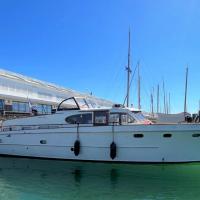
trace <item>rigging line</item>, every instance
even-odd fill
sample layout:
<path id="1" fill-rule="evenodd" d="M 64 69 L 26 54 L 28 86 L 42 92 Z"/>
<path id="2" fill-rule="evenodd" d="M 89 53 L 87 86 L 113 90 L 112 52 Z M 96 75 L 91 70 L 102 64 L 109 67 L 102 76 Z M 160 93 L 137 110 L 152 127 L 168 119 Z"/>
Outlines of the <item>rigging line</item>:
<path id="1" fill-rule="evenodd" d="M 136 70 L 138 67 L 138 66 L 137 64 L 132 75 L 131 80 L 129 86 L 130 87 L 128 88 L 129 90 L 132 83 L 134 76 L 136 72 Z M 126 95 L 123 103 L 123 107 L 124 106 L 127 98 L 127 93 Z"/>
<path id="2" fill-rule="evenodd" d="M 142 68 L 143 70 L 142 75 L 143 73 L 143 77 L 145 77 L 145 80 L 141 82 L 141 86 L 143 89 L 143 91 L 140 91 L 146 94 L 144 95 L 149 96 L 150 91 L 149 93 L 150 90 L 151 92 L 151 85 L 154 85 L 153 81 L 152 83 L 152 79 L 153 78 L 149 79 L 149 74 L 151 74 L 150 71 L 149 72 L 147 65 L 146 67 L 144 63 L 142 66 L 144 68 Z M 150 102 L 146 100 L 148 99 L 146 98 L 144 98 L 143 101 L 147 101 L 148 103 Z"/>
<path id="3" fill-rule="evenodd" d="M 116 100 L 116 98 L 119 93 L 119 91 L 124 91 L 125 89 L 126 88 L 123 80 L 119 80 L 119 82 L 118 80 L 115 86 L 115 88 L 119 89 L 118 90 L 114 90 L 113 95 L 112 95 L 114 100 L 115 98 Z"/>
<path id="4" fill-rule="evenodd" d="M 119 64 L 116 65 L 115 63 L 112 63 L 111 67 L 117 66 L 115 70 L 113 71 L 112 69 L 110 73 L 108 73 L 106 74 L 110 76 L 107 77 L 113 77 L 107 80 L 106 79 L 106 83 L 110 83 L 109 84 L 105 84 L 106 89 L 105 87 L 104 91 L 113 91 L 115 91 L 110 93 L 110 94 L 107 92 L 106 92 L 104 96 L 106 96 L 112 99 L 113 98 L 117 95 L 116 94 L 114 94 L 118 92 L 117 88 L 119 87 L 114 87 L 114 88 L 113 90 L 113 85 L 117 86 L 116 85 L 116 83 L 120 83 L 118 82 L 122 80 L 119 80 L 121 72 L 121 65 Z M 122 64 L 122 61 L 125 60 L 125 56 L 122 56 L 124 57 L 119 59 L 121 64 Z M 114 76 L 113 74 L 114 71 Z M 112 76 L 111 74 L 112 72 Z M 112 90 L 111 89 L 112 87 Z"/>
<path id="5" fill-rule="evenodd" d="M 113 87 L 113 85 L 116 85 L 117 87 L 113 88 L 116 89 L 115 91 L 116 94 L 118 90 L 117 89 L 118 88 L 119 84 L 119 82 L 122 82 L 122 80 L 120 80 L 121 69 L 122 68 L 118 66 L 118 69 L 116 70 L 113 78 L 110 82 L 110 87 Z M 117 82 L 118 84 L 118 86 L 116 84 Z"/>

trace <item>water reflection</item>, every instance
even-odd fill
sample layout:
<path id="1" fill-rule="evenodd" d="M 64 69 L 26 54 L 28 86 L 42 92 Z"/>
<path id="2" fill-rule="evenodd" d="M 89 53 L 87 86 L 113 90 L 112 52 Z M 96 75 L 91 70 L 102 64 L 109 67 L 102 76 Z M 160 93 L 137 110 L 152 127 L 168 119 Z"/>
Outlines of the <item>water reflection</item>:
<path id="1" fill-rule="evenodd" d="M 30 200 L 35 199 L 58 199 L 56 200 L 65 199 L 141 199 L 192 199 L 200 195 L 199 187 L 200 183 L 200 164 L 149 165 L 129 164 L 114 164 L 96 163 L 74 162 L 65 161 L 45 160 L 14 158 L 0 158 L 0 199 L 9 200 L 15 199 L 19 200 L 28 199 Z"/>

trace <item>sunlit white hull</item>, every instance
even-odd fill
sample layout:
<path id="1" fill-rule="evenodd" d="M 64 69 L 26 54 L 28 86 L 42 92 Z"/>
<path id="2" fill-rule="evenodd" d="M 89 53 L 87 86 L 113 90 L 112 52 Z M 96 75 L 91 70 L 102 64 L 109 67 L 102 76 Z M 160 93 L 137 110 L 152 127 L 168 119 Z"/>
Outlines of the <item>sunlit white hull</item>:
<path id="1" fill-rule="evenodd" d="M 91 126 L 79 127 L 79 130 L 75 125 L 74 127 L 49 129 L 44 129 L 17 131 L 3 131 L 0 135 L 0 154 L 19 156 L 36 157 L 45 158 L 96 161 L 128 162 L 185 162 L 200 161 L 200 124 L 182 124 L 178 125 L 141 125 L 119 126 L 105 126 L 99 127 Z M 110 156 L 110 144 L 114 141 L 116 145 L 116 156 L 113 160 Z M 74 143 L 78 138 L 80 142 L 80 151 L 79 155 L 75 156 L 74 151 Z M 163 137 L 165 134 L 171 134 L 171 137 Z"/>

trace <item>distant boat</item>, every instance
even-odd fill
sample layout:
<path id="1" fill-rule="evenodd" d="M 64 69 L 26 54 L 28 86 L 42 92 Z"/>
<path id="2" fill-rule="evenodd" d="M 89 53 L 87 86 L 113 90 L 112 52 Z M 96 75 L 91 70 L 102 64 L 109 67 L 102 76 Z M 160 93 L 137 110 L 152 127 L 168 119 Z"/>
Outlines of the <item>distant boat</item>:
<path id="1" fill-rule="evenodd" d="M 56 113 L 48 115 L 9 120 L 3 122 L 0 137 L 0 155 L 47 158 L 52 159 L 65 159 L 70 160 L 93 161 L 118 162 L 153 162 L 157 163 L 164 162 L 187 162 L 200 161 L 200 124 L 183 123 L 179 124 L 146 124 L 146 119 L 143 117 L 139 117 L 128 109 L 120 106 L 114 106 L 111 108 L 94 108 L 85 99 L 73 97 L 65 100 L 60 104 Z"/>
<path id="2" fill-rule="evenodd" d="M 157 113 L 154 115 L 156 120 L 156 123 L 182 123 L 186 121 L 186 120 L 188 116 L 188 118 L 192 116 L 188 113 L 181 112 L 183 113 L 169 114 L 161 113 Z"/>

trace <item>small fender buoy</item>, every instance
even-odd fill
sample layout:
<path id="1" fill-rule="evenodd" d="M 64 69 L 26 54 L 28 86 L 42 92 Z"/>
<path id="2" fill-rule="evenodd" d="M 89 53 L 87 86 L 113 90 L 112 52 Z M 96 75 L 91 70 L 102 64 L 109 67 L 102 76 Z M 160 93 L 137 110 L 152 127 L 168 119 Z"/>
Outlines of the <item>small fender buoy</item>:
<path id="1" fill-rule="evenodd" d="M 116 153 L 117 149 L 116 145 L 113 141 L 110 145 L 110 156 L 113 160 L 116 156 Z"/>
<path id="2" fill-rule="evenodd" d="M 80 141 L 78 140 L 77 139 L 74 143 L 74 152 L 75 156 L 78 156 L 80 152 Z"/>

